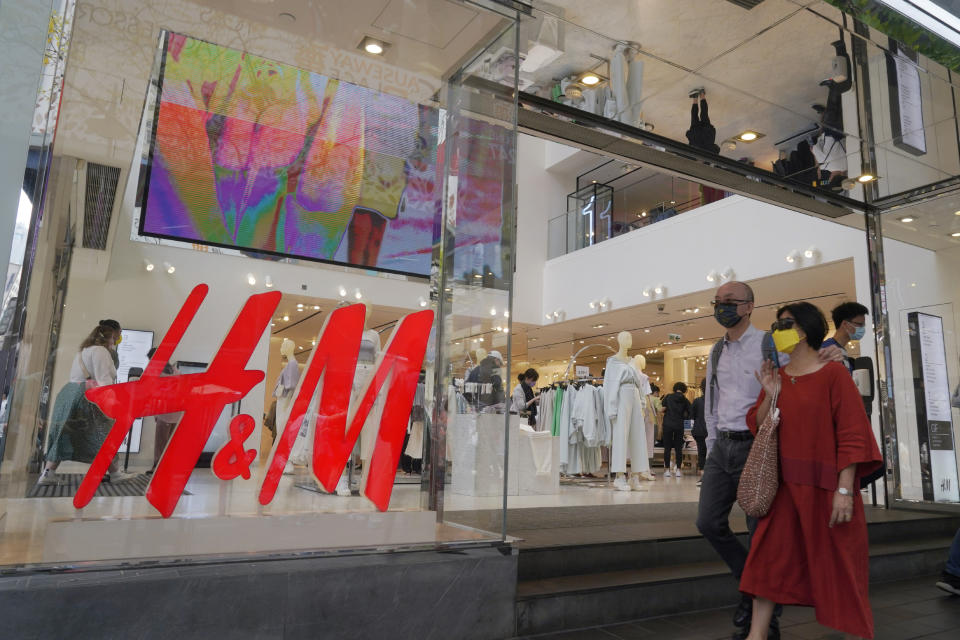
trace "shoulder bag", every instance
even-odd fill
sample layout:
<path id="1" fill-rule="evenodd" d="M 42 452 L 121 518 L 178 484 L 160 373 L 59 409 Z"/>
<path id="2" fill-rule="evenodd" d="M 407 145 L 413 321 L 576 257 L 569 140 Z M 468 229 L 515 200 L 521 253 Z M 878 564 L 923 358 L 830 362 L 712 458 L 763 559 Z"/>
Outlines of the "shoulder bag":
<path id="1" fill-rule="evenodd" d="M 90 390 L 96 388 L 98 384 L 95 378 L 90 374 L 83 361 L 83 351 L 81 350 L 78 354 L 78 358 L 81 369 L 85 379 L 85 390 Z"/>
<path id="2" fill-rule="evenodd" d="M 776 386 L 768 413 L 758 430 L 741 475 L 737 495 L 737 501 L 748 516 L 759 518 L 766 516 L 775 498 L 779 484 L 778 436 L 779 412 L 777 405 L 781 382 L 778 371 Z"/>

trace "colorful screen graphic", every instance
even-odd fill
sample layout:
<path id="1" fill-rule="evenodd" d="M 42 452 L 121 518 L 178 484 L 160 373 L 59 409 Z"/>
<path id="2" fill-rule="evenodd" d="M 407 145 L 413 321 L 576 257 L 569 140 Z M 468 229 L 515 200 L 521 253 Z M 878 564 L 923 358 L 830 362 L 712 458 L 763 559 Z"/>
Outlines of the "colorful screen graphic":
<path id="1" fill-rule="evenodd" d="M 181 35 L 167 33 L 140 231 L 144 235 L 424 276 L 429 275 L 431 255 L 441 211 L 441 193 L 437 162 L 438 110 L 363 87 Z"/>

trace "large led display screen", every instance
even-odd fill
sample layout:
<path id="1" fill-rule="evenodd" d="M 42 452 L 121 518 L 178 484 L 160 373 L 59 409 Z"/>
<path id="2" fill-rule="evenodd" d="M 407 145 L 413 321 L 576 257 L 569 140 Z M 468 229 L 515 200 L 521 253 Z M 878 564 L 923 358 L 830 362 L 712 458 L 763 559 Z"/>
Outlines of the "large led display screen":
<path id="1" fill-rule="evenodd" d="M 182 35 L 166 33 L 139 229 L 142 235 L 409 274 L 427 276 L 441 212 L 441 188 L 438 172 L 438 110 L 381 92 Z M 488 183 L 495 170 L 475 171 L 488 202 L 495 201 L 496 211 L 475 211 L 486 226 L 492 216 L 501 219 L 501 182 Z M 458 238 L 457 244 L 494 241 L 499 246 L 500 230 L 496 225 L 472 238 Z M 458 191 L 470 188 L 467 176 Z"/>

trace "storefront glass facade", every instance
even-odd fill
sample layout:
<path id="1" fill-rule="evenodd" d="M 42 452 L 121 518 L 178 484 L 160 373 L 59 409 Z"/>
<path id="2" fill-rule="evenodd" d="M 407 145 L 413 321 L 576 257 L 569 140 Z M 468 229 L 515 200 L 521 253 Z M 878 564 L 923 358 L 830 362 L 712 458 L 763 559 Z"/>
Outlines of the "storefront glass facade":
<path id="1" fill-rule="evenodd" d="M 874 425 L 888 455 L 887 501 L 956 503 L 956 412 L 948 401 L 958 381 L 956 286 L 960 202 L 947 192 L 960 167 L 953 72 L 942 63 L 891 44 L 887 35 L 825 3 L 767 2 L 746 20 L 731 5 L 712 19 L 744 26 L 736 48 L 711 38 L 671 59 L 657 53 L 665 40 L 632 38 L 629 3 L 618 3 L 592 23 L 588 3 L 423 2 L 345 15 L 323 2 L 310 15 L 266 14 L 252 1 L 225 12 L 218 2 L 58 2 L 50 6 L 2 5 L 23 27 L 2 42 L 37 74 L 8 94 L 21 120 L 4 121 L 4 211 L 11 253 L 0 321 L 5 395 L 0 486 L 6 518 L 0 542 L 0 565 L 9 566 L 496 542 L 505 539 L 507 503 L 558 492 L 562 442 L 540 442 L 510 410 L 518 374 L 535 363 L 545 383 L 577 377 L 602 379 L 604 361 L 619 346 L 610 322 L 635 333 L 632 355 L 646 356 L 654 383 L 701 383 L 709 350 L 710 290 L 727 279 L 751 280 L 766 296 L 756 326 L 767 326 L 784 289 L 828 307 L 852 297 L 872 308 L 865 337 L 853 349 L 874 359 Z M 721 221 L 750 227 L 762 244 L 747 257 L 740 232 Z M 87 390 L 86 377 L 109 388 L 110 370 L 131 394 Z M 603 157 L 585 165 L 545 137 Z M 524 220 L 537 208 L 549 209 L 532 232 Z M 915 190 L 931 185 L 933 198 L 917 202 Z M 760 59 L 767 77 L 761 83 L 750 72 Z M 456 514 L 466 503 L 482 516 Z M 795 65 L 804 50 L 816 60 Z"/>
<path id="2" fill-rule="evenodd" d="M 12 567 L 332 550 L 496 543 L 502 531 L 453 526 L 443 520 L 447 403 L 459 372 L 448 365 L 458 344 L 478 333 L 466 328 L 495 320 L 498 336 L 509 336 L 514 204 L 516 9 L 494 2 L 396 3 L 387 9 L 366 2 L 343 14 L 332 2 L 278 15 L 256 4 L 70 2 L 4 4 L 4 51 L 19 79 L 4 96 L 23 118 L 4 122 L 4 180 L 16 182 L 21 203 L 3 201 L 13 239 L 3 312 L 4 399 L 2 484 L 5 531 L 0 538 L 0 563 Z M 490 450 L 494 476 L 507 455 L 503 436 Z M 485 494 L 500 503 L 504 486 L 502 469 Z M 484 53 L 497 55 L 495 73 L 478 61 Z M 504 427 L 503 409 L 491 416 Z"/>

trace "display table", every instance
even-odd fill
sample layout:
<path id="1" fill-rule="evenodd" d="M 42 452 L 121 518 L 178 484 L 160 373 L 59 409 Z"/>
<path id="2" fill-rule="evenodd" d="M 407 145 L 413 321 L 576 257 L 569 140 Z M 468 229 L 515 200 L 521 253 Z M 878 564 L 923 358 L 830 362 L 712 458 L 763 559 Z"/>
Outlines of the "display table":
<path id="1" fill-rule="evenodd" d="M 452 491 L 457 494 L 475 496 L 498 496 L 503 494 L 504 468 L 504 416 L 500 414 L 458 414 L 453 416 L 447 435 L 452 454 Z M 518 416 L 511 416 L 509 434 L 508 495 L 532 495 L 557 493 L 559 489 L 559 438 L 538 432 L 530 433 L 521 428 L 522 419 Z"/>

